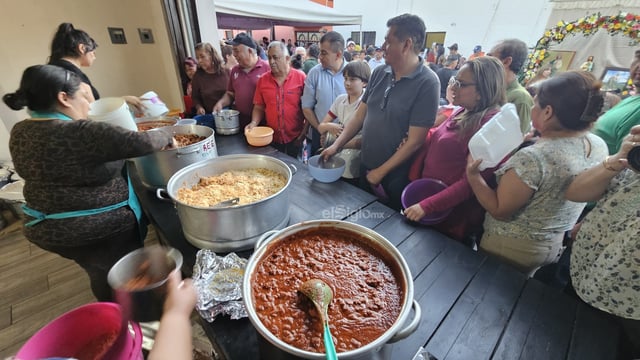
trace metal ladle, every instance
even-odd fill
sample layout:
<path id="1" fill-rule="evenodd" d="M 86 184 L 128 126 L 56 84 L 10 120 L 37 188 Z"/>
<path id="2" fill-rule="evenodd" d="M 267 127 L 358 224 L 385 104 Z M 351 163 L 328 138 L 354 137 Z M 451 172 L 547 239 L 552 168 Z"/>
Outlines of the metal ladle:
<path id="1" fill-rule="evenodd" d="M 337 356 L 330 331 L 328 320 L 328 307 L 333 297 L 333 293 L 328 284 L 319 279 L 310 279 L 303 283 L 299 290 L 312 301 L 320 315 L 324 330 L 323 332 L 323 336 L 326 358 L 328 360 L 337 360 Z"/>
<path id="2" fill-rule="evenodd" d="M 238 197 L 227 200 L 223 201 L 222 201 L 213 205 L 212 208 L 219 208 L 231 206 L 235 205 L 239 203 L 240 199 L 239 197 Z"/>

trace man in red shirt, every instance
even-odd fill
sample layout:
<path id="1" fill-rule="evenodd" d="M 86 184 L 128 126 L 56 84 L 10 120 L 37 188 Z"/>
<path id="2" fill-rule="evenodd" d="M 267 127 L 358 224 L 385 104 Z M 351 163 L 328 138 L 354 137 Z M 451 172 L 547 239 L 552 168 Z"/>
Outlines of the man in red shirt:
<path id="1" fill-rule="evenodd" d="M 274 139 L 272 145 L 278 150 L 296 158 L 301 149 L 302 142 L 305 137 L 307 125 L 305 121 L 301 106 L 301 97 L 303 92 L 306 75 L 302 71 L 290 68 L 290 56 L 284 43 L 275 41 L 269 44 L 267 53 L 271 71 L 266 73 L 258 80 L 254 97 L 254 106 L 250 123 L 246 126 L 247 131 L 256 126 L 266 117 L 266 124 L 274 130 Z"/>
<path id="2" fill-rule="evenodd" d="M 259 58 L 257 50 L 258 46 L 252 38 L 245 33 L 239 33 L 233 40 L 227 43 L 233 46 L 233 55 L 239 63 L 232 68 L 230 73 L 226 91 L 224 95 L 216 104 L 213 109 L 214 112 L 222 110 L 223 108 L 233 104 L 233 108 L 239 111 L 240 126 L 244 128 L 250 121 L 253 108 L 253 98 L 257 82 L 260 76 L 269 71 L 269 66 L 267 62 Z"/>

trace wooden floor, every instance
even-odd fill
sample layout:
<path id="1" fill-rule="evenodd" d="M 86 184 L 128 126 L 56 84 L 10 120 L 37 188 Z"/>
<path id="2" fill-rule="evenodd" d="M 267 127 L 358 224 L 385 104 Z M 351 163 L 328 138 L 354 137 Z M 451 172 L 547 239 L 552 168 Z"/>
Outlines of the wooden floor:
<path id="1" fill-rule="evenodd" d="M 47 252 L 28 242 L 21 233 L 22 221 L 15 221 L 9 212 L 3 212 L 4 217 L 14 221 L 0 232 L 0 359 L 14 355 L 28 338 L 44 325 L 65 312 L 84 304 L 96 301 L 90 289 L 88 276 L 78 265 L 53 253 Z M 155 233 L 151 226 L 146 242 L 148 244 L 156 242 Z"/>
<path id="2" fill-rule="evenodd" d="M 14 355 L 26 340 L 44 325 L 56 317 L 71 309 L 96 300 L 90 290 L 88 277 L 77 264 L 55 254 L 47 252 L 30 243 L 23 237 L 21 229 L 22 223 L 13 219 L 9 212 L 4 212 L 5 218 L 13 222 L 0 231 L 0 359 Z"/>
<path id="3" fill-rule="evenodd" d="M 22 222 L 13 218 L 10 212 L 6 211 L 1 214 L 12 223 L 0 231 L 0 360 L 15 355 L 20 348 L 35 332 L 58 316 L 81 305 L 96 301 L 90 289 L 88 276 L 77 264 L 52 253 L 47 252 L 28 242 L 21 233 Z M 212 348 L 197 320 L 198 316 L 194 313 L 192 330 L 194 350 L 194 359 L 213 359 Z M 154 329 L 145 328 L 143 323 L 145 338 L 144 346 L 148 349 L 153 343 Z M 149 231 L 144 245 L 154 244 L 158 242 L 153 226 L 149 226 Z"/>

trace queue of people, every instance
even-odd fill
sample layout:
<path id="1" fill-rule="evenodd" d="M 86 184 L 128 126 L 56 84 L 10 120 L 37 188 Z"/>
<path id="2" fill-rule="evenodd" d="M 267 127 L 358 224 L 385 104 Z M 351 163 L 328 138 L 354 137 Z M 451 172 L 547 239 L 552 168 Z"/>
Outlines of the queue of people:
<path id="1" fill-rule="evenodd" d="M 402 210 L 401 193 L 412 180 L 429 177 L 444 182 L 448 188 L 404 209 L 407 220 L 418 221 L 431 213 L 452 210 L 434 229 L 500 259 L 532 277 L 543 266 L 556 262 L 569 245 L 571 249 L 571 280 L 579 298 L 619 319 L 628 337 L 625 348 L 631 356 L 640 356 L 640 246 L 638 242 L 639 168 L 632 167 L 630 152 L 640 146 L 640 116 L 637 94 L 628 98 L 600 117 L 605 98 L 595 77 L 588 71 L 559 72 L 536 83 L 531 93 L 516 80 L 528 54 L 527 45 L 519 39 L 506 39 L 494 45 L 486 55 L 479 44 L 468 61 L 458 51 L 458 44 L 452 44 L 446 57 L 441 43 L 425 55 L 444 66 L 436 73 L 422 57 L 426 28 L 422 18 L 407 13 L 388 20 L 384 44 L 374 49 L 369 61 L 347 61 L 349 51 L 362 51 L 336 31 L 325 32 L 318 44 L 302 50 L 282 41 L 263 40 L 261 46 L 244 32 L 235 36 L 224 50 L 225 59 L 207 42 L 195 46 L 196 60 L 184 61 L 186 75 L 193 74 L 184 91 L 192 97 L 194 114 L 210 113 L 231 106 L 240 112 L 241 126 L 247 130 L 264 123 L 275 130 L 273 147 L 296 158 L 303 150 L 326 158 L 342 156 L 349 166 L 343 177 L 367 191 L 380 186 L 388 196 L 383 200 L 391 209 Z M 99 301 L 112 299 L 105 275 L 117 259 L 142 245 L 146 226 L 122 163 L 125 159 L 173 146 L 173 139 L 162 132 L 135 132 L 87 120 L 89 104 L 101 95 L 80 68 L 92 65 L 97 45 L 89 35 L 67 23 L 61 24 L 53 40 L 49 64 L 27 67 L 17 90 L 2 99 L 13 110 L 28 109 L 31 117 L 15 125 L 11 132 L 10 149 L 17 172 L 25 179 L 26 238 L 40 247 L 76 261 L 90 276 L 92 290 Z M 522 135 L 536 131 L 535 141 L 509 154 L 496 167 L 480 170 L 481 159 L 472 159 L 468 149 L 469 139 L 508 102 L 516 105 Z M 171 339 L 171 327 L 184 328 L 193 305 L 190 290 L 179 291 L 174 278 L 159 337 Z M 567 243 L 567 235 L 576 225 L 588 201 L 599 201 L 580 226 L 573 244 Z M 640 49 L 630 65 L 634 87 L 640 88 Z M 140 98 L 124 97 L 135 110 L 141 108 Z M 49 197 L 53 190 L 65 196 Z M 266 49 L 267 62 L 259 56 Z M 150 358 L 161 357 L 159 349 Z"/>

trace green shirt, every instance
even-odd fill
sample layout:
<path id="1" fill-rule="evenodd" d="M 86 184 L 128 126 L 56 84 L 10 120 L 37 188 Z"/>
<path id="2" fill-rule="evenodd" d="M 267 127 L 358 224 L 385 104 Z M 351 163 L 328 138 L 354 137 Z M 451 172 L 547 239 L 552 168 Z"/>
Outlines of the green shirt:
<path id="1" fill-rule="evenodd" d="M 310 69 L 317 65 L 318 64 L 318 60 L 314 58 L 308 58 L 303 64 L 303 65 L 302 69 L 305 74 L 308 74 Z"/>
<path id="2" fill-rule="evenodd" d="M 625 99 L 602 115 L 596 122 L 592 132 L 602 138 L 608 146 L 609 154 L 614 154 L 618 152 L 624 137 L 629 134 L 631 128 L 636 125 L 640 124 L 640 96 L 636 95 Z"/>
<path id="3" fill-rule="evenodd" d="M 512 103 L 516 106 L 517 111 L 520 121 L 521 132 L 526 135 L 531 129 L 531 109 L 534 103 L 533 99 L 527 90 L 521 85 L 519 83 L 516 78 L 508 85 L 506 94 L 507 98 L 507 102 Z"/>

